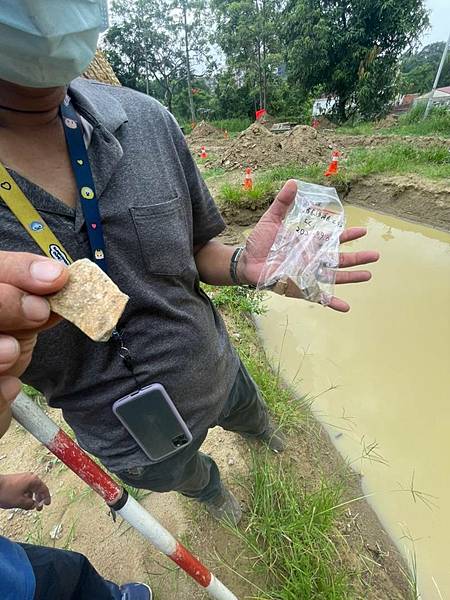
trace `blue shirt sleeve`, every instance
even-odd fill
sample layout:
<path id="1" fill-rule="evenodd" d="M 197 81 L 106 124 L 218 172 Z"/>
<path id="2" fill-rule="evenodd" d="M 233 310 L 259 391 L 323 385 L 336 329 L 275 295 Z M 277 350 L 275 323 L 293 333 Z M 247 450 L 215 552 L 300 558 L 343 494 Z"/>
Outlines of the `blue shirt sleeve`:
<path id="1" fill-rule="evenodd" d="M 20 545 L 10 541 L 0 535 L 0 596 L 1 600 L 33 600 L 35 591 L 35 579 L 33 569 L 25 552 Z"/>

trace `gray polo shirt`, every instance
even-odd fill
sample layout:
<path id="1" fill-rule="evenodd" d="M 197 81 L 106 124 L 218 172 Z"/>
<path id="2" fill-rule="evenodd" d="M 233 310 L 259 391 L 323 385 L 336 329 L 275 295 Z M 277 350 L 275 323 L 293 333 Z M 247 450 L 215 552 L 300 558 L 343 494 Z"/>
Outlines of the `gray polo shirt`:
<path id="1" fill-rule="evenodd" d="M 229 394 L 238 370 L 238 359 L 230 344 L 223 321 L 199 286 L 199 277 L 193 255 L 193 245 L 205 243 L 224 229 L 224 223 L 195 165 L 180 129 L 171 115 L 155 100 L 126 88 L 114 87 L 79 79 L 70 86 L 69 93 L 76 109 L 93 127 L 89 153 L 104 229 L 109 275 L 130 299 L 118 327 L 123 333 L 125 344 L 135 358 L 136 373 L 142 385 L 158 382 L 164 385 L 194 436 L 199 436 L 214 424 Z M 67 321 L 40 335 L 31 364 L 21 380 L 43 392 L 52 406 L 62 408 L 65 419 L 74 430 L 81 446 L 98 457 L 113 471 L 149 464 L 149 460 L 115 417 L 111 408 L 114 401 L 134 390 L 137 386 L 119 356 L 115 342 L 94 343 Z M 73 209 L 12 171 L 13 177 L 75 260 L 91 256 L 87 233 L 80 205 Z M 0 250 L 42 253 L 4 203 L 0 200 Z"/>

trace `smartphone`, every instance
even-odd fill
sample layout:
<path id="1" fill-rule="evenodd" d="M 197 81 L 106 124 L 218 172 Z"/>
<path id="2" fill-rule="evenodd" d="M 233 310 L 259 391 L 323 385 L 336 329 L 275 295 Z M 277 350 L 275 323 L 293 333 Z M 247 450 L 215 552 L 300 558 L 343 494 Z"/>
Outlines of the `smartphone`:
<path id="1" fill-rule="evenodd" d="M 155 383 L 134 392 L 114 402 L 113 407 L 113 412 L 148 457 L 154 462 L 159 462 L 179 452 L 191 443 L 192 435 L 164 387 L 160 384 Z"/>

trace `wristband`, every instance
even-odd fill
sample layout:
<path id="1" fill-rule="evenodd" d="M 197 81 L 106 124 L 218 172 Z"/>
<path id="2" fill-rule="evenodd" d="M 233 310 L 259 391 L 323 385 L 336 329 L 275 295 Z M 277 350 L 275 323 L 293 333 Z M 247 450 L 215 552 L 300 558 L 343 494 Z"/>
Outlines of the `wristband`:
<path id="1" fill-rule="evenodd" d="M 237 268 L 240 256 L 244 250 L 244 247 L 237 247 L 233 253 L 230 263 L 230 276 L 233 284 L 237 286 L 241 285 L 238 278 L 237 273 Z"/>
<path id="2" fill-rule="evenodd" d="M 231 258 L 230 265 L 230 276 L 233 284 L 237 286 L 241 286 L 245 285 L 245 287 L 252 289 L 256 289 L 256 286 L 251 284 L 242 284 L 239 280 L 237 273 L 238 264 L 241 256 L 245 249 L 244 247 L 239 247 L 235 249 L 235 250 Z"/>

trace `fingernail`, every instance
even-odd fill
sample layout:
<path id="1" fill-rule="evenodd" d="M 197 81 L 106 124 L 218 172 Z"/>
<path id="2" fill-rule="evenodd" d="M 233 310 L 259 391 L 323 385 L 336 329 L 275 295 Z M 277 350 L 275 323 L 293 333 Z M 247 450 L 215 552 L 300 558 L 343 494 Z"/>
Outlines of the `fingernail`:
<path id="1" fill-rule="evenodd" d="M 33 262 L 30 266 L 30 272 L 32 277 L 42 282 L 48 283 L 56 280 L 62 273 L 63 269 L 63 265 L 55 261 L 51 260 L 39 260 Z"/>
<path id="2" fill-rule="evenodd" d="M 20 349 L 19 344 L 15 338 L 9 337 L 0 338 L 0 363 L 5 364 L 14 361 L 15 357 L 19 354 Z"/>
<path id="3" fill-rule="evenodd" d="M 50 307 L 48 302 L 43 298 L 37 296 L 27 295 L 22 296 L 22 307 L 23 313 L 26 318 L 31 321 L 41 322 L 47 320 L 50 315 Z"/>

